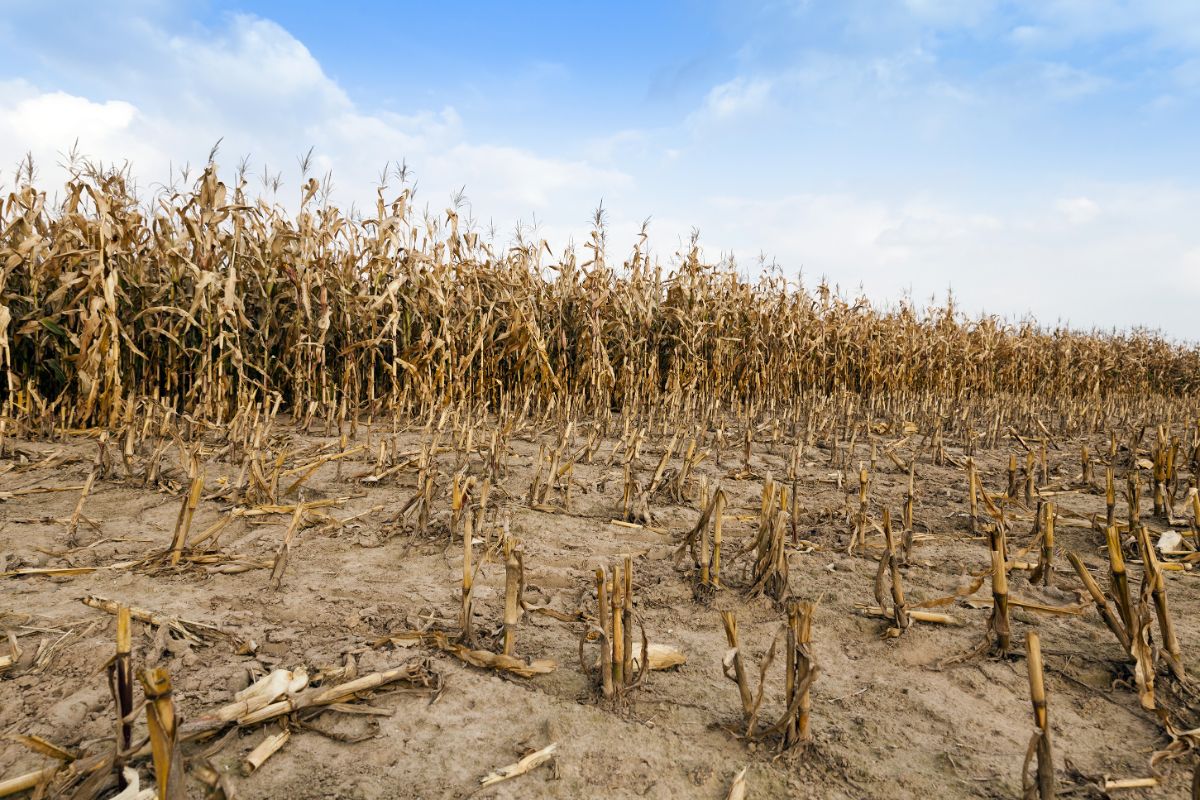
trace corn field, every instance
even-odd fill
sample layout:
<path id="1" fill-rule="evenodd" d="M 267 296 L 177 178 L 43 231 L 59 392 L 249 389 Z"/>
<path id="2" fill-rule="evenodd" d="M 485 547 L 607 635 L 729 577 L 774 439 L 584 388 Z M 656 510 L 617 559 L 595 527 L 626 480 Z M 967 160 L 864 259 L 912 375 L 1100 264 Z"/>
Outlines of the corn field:
<path id="1" fill-rule="evenodd" d="M 153 397 L 183 412 L 221 421 L 245 405 L 278 397 L 289 409 L 411 410 L 457 403 L 570 402 L 581 408 L 638 408 L 667 396 L 705 398 L 727 404 L 783 404 L 799 394 L 850 392 L 866 397 L 937 396 L 951 402 L 1006 393 L 1059 401 L 1135 394 L 1185 397 L 1195 391 L 1200 370 L 1200 351 L 1148 332 L 1112 333 L 1047 330 L 1030 321 L 1008 323 L 990 316 L 972 320 L 949 304 L 920 310 L 907 303 L 884 311 L 820 285 L 813 293 L 776 275 L 749 281 L 729 265 L 706 265 L 695 242 L 667 268 L 650 258 L 644 233 L 620 264 L 606 251 L 604 228 L 596 226 L 582 250 L 552 258 L 543 241 L 496 247 L 462 226 L 455 210 L 433 219 L 415 212 L 407 189 L 389 202 L 381 189 L 370 218 L 353 218 L 319 201 L 319 181 L 304 183 L 298 214 L 250 197 L 243 179 L 230 190 L 211 164 L 190 190 L 159 194 L 151 204 L 139 201 L 125 172 L 78 174 L 54 203 L 43 190 L 26 185 L 0 202 L 0 355 L 7 410 L 77 426 L 113 424 L 134 397 Z"/>

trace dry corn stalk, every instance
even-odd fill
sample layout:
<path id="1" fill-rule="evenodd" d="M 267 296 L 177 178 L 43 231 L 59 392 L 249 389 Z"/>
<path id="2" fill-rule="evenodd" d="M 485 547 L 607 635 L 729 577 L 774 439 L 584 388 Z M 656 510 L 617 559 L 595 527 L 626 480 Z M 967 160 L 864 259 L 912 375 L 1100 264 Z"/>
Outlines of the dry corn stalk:
<path id="1" fill-rule="evenodd" d="M 451 641 L 443 632 L 433 632 L 427 636 L 426 641 L 441 650 L 457 657 L 461 660 L 476 667 L 507 672 L 523 677 L 531 677 L 553 672 L 557 667 L 557 663 L 551 659 L 543 659 L 521 658 L 511 655 L 478 649 L 473 649 Z"/>
<path id="2" fill-rule="evenodd" d="M 242 727 L 256 724 L 287 715 L 305 708 L 330 705 L 348 700 L 363 692 L 398 681 L 405 681 L 422 690 L 437 691 L 440 687 L 440 677 L 431 670 L 426 659 L 414 658 L 396 668 L 363 676 L 334 686 L 308 689 L 269 704 L 238 719 L 237 724 Z"/>
<path id="3" fill-rule="evenodd" d="M 754 700 L 746 673 L 744 660 L 741 653 L 736 617 L 732 611 L 721 611 L 720 615 L 730 649 L 724 658 L 725 674 L 735 682 L 739 691 L 744 717 L 749 721 L 754 711 Z"/>
<path id="4" fill-rule="evenodd" d="M 1035 725 L 1035 731 L 1031 739 L 1022 771 L 1022 780 L 1025 797 L 1040 800 L 1050 800 L 1057 796 L 1057 783 L 1054 770 L 1048 720 L 1048 710 L 1045 691 L 1042 659 L 1039 636 L 1034 630 L 1026 634 L 1028 673 Z M 1036 778 L 1031 781 L 1028 776 L 1030 763 L 1036 757 Z"/>
<path id="5" fill-rule="evenodd" d="M 1115 487 L 1114 469 L 1111 464 L 1106 467 L 1106 487 L 1105 491 L 1106 503 L 1106 527 L 1111 528 L 1115 526 L 1116 496 Z"/>
<path id="6" fill-rule="evenodd" d="M 1024 501 L 1026 508 L 1032 508 L 1034 504 L 1035 482 L 1034 454 L 1030 451 L 1026 456 L 1024 488 Z"/>
<path id="7" fill-rule="evenodd" d="M 1174 675 L 1182 682 L 1187 683 L 1187 678 L 1183 664 L 1181 648 L 1168 607 L 1165 582 L 1160 564 L 1147 530 L 1144 526 L 1139 526 L 1136 535 L 1143 562 L 1143 598 L 1148 588 L 1156 614 L 1167 663 Z"/>
<path id="8" fill-rule="evenodd" d="M 301 502 L 296 504 L 292 518 L 286 530 L 278 548 L 273 562 L 269 585 L 270 589 L 274 591 L 280 588 L 289 559 L 292 543 L 296 534 L 299 530 L 306 506 Z"/>
<path id="9" fill-rule="evenodd" d="M 117 716 L 115 753 L 113 761 L 114 769 L 118 776 L 118 787 L 124 789 L 126 785 L 124 775 L 124 763 L 131 745 L 132 726 L 134 709 L 133 700 L 133 673 L 131 656 L 132 644 L 132 626 L 129 606 L 122 605 L 118 607 L 116 619 L 116 653 L 109 665 L 109 679 Z"/>
<path id="10" fill-rule="evenodd" d="M 995 521 L 988 532 L 991 568 L 986 575 L 991 579 L 992 605 L 987 631 L 978 646 L 972 651 L 945 659 L 938 664 L 942 667 L 956 664 L 990 651 L 999 655 L 1007 655 L 1011 645 L 1011 631 L 1009 621 L 1009 609 L 1008 572 L 1010 566 L 1007 555 L 1007 542 L 1005 522 L 1002 514 L 985 492 L 982 496 L 989 511 Z"/>
<path id="11" fill-rule="evenodd" d="M 241 410 L 278 399 L 305 428 L 319 416 L 340 426 L 353 409 L 385 406 L 420 411 L 468 401 L 508 402 L 529 397 L 534 408 L 611 409 L 626 406 L 679 408 L 700 397 L 763 405 L 790 401 L 799 386 L 831 397 L 846 392 L 868 400 L 924 392 L 933 397 L 996 397 L 1008 394 L 1030 405 L 1098 398 L 1184 395 L 1195 389 L 1200 358 L 1194 348 L 1142 332 L 1100 335 L 964 317 L 952 304 L 919 312 L 909 307 L 885 310 L 842 296 L 824 283 L 812 292 L 773 276 L 749 280 L 727 265 L 703 265 L 696 243 L 668 276 L 651 267 L 643 235 L 627 270 L 612 270 L 601 255 L 602 230 L 593 230 L 592 258 L 581 266 L 571 254 L 548 266 L 533 241 L 500 250 L 459 227 L 457 214 L 421 221 L 408 185 L 360 219 L 319 203 L 321 181 L 307 181 L 295 217 L 273 202 L 256 203 L 241 178 L 227 186 L 209 164 L 194 181 L 145 213 L 130 175 L 97 167 L 75 173 L 56 203 L 21 178 L 0 207 L 0 261 L 8 269 L 0 300 L 0 394 L 10 429 L 44 430 L 46 425 L 120 427 L 131 404 L 144 397 L 191 417 L 249 426 Z M 943 439 L 956 419 L 930 419 L 934 462 L 946 459 Z M 1159 470 L 1170 483 L 1172 444 L 1163 439 Z M 446 326 L 446 319 L 477 319 L 475 325 Z M 100 250 L 80 251 L 78 243 L 100 241 Z"/>
<path id="12" fill-rule="evenodd" d="M 727 500 L 724 492 L 718 487 L 704 503 L 702 514 L 696 524 L 684 537 L 676 552 L 676 559 L 681 558 L 685 550 L 689 551 L 697 571 L 697 588 L 702 591 L 720 589 L 721 548 L 723 532 L 723 517 Z"/>
<path id="13" fill-rule="evenodd" d="M 1126 572 L 1124 558 L 1120 536 L 1116 525 L 1111 525 L 1106 528 L 1106 537 L 1107 553 L 1110 565 L 1110 594 L 1116 605 L 1126 631 L 1132 631 L 1135 611 L 1130 594 Z"/>
<path id="14" fill-rule="evenodd" d="M 505 601 L 503 625 L 503 655 L 512 657 L 515 653 L 516 630 L 523 608 L 522 590 L 524 583 L 522 554 L 517 548 L 517 543 L 510 537 L 506 537 L 504 541 L 505 567 Z"/>
<path id="15" fill-rule="evenodd" d="M 169 615 L 155 613 L 137 606 L 128 606 L 131 619 L 157 627 L 165 626 L 175 634 L 193 644 L 202 645 L 208 644 L 213 640 L 224 640 L 229 642 L 241 653 L 252 653 L 256 648 L 256 643 L 252 640 L 244 640 L 234 634 L 210 624 Z M 95 595 L 89 595 L 80 599 L 85 605 L 115 616 L 119 613 L 122 603 Z"/>
<path id="16" fill-rule="evenodd" d="M 9 797 L 16 794 L 43 786 L 53 780 L 61 768 L 60 764 L 53 765 L 8 779 L 0 780 L 0 798 Z"/>
<path id="17" fill-rule="evenodd" d="M 462 592 L 460 621 L 461 637 L 465 643 L 470 644 L 474 638 L 472 623 L 473 613 L 473 600 L 474 578 L 472 559 L 473 551 L 473 535 L 470 530 L 470 523 L 467 524 L 468 529 L 463 538 Z"/>
<path id="18" fill-rule="evenodd" d="M 909 463 L 907 488 L 903 508 L 903 525 L 902 542 L 899 555 L 902 564 L 908 564 L 911 557 L 915 537 L 914 516 L 916 495 L 915 490 L 915 468 L 916 462 L 915 458 Z"/>
<path id="19" fill-rule="evenodd" d="M 851 555 L 860 547 L 865 546 L 868 530 L 870 526 L 868 508 L 869 475 L 866 469 L 860 466 L 859 472 L 858 509 L 855 519 L 855 525 L 848 551 Z"/>
<path id="20" fill-rule="evenodd" d="M 601 690 L 604 696 L 618 702 L 624 699 L 628 693 L 642 684 L 651 666 L 651 659 L 635 659 L 636 654 L 651 652 L 644 627 L 641 628 L 641 645 L 636 647 L 632 637 L 635 620 L 633 605 L 632 557 L 626 556 L 621 567 L 614 565 L 607 575 L 603 569 L 596 569 L 597 599 L 598 605 L 597 628 L 592 631 L 599 639 L 601 648 L 599 664 Z M 581 643 L 581 656 L 583 643 L 589 637 L 586 633 Z"/>
<path id="21" fill-rule="evenodd" d="M 224 725 L 244 718 L 276 702 L 286 695 L 292 695 L 302 691 L 309 686 L 309 674 L 302 669 L 292 670 L 281 669 L 274 670 L 258 680 L 250 686 L 236 693 L 234 701 L 218 708 L 195 720 L 187 726 L 187 730 L 196 730 L 205 727 L 218 728 Z"/>
<path id="22" fill-rule="evenodd" d="M 182 501 L 172 538 L 169 560 L 173 566 L 179 563 L 183 549 L 185 548 L 193 517 L 200 499 L 204 482 L 197 457 L 193 456 L 192 461 L 192 475 L 187 493 Z"/>
<path id="23" fill-rule="evenodd" d="M 179 749 L 178 730 L 179 724 L 173 704 L 171 680 L 166 670 L 161 667 L 150 670 L 142 670 L 139 674 L 146 700 L 146 711 L 158 796 L 164 800 L 181 800 L 186 797 L 185 778 L 181 753 Z"/>
<path id="24" fill-rule="evenodd" d="M 1123 622 L 1109 605 L 1107 599 L 1076 552 L 1070 552 L 1068 558 L 1088 593 L 1092 599 L 1106 625 L 1118 640 L 1124 652 L 1128 653 L 1130 649 L 1130 643 L 1128 631 Z"/>
<path id="25" fill-rule="evenodd" d="M 788 562 L 786 550 L 786 532 L 781 519 L 782 513 L 774 502 L 773 485 L 768 477 L 768 488 L 765 492 L 764 508 L 760 516 L 759 528 L 753 545 L 755 556 L 750 584 L 747 591 L 750 596 L 767 596 L 782 604 L 788 592 Z"/>
<path id="26" fill-rule="evenodd" d="M 1007 559 L 1006 532 L 1001 521 L 997 520 L 996 527 L 990 535 L 991 540 L 993 612 L 989 624 L 989 630 L 995 640 L 995 649 L 1001 653 L 1006 653 L 1010 646 L 1010 631 L 1008 607 L 1008 573 L 1009 565 Z"/>
<path id="27" fill-rule="evenodd" d="M 747 796 L 746 781 L 745 777 L 748 768 L 744 767 L 735 774 L 725 800 L 744 800 Z"/>
<path id="28" fill-rule="evenodd" d="M 780 752 L 810 741 L 811 687 L 819 672 L 811 651 L 812 618 L 817 604 L 810 601 L 790 600 L 787 605 L 787 617 L 782 634 L 785 640 L 784 711 L 776 723 L 759 724 L 766 683 L 766 675 L 774 660 L 780 637 L 776 636 L 759 670 L 759 686 L 752 692 L 741 650 L 736 618 L 732 611 L 721 611 L 722 622 L 730 648 L 723 660 L 724 674 L 737 685 L 742 706 L 744 725 L 738 735 L 752 742 L 777 737 Z"/>
<path id="29" fill-rule="evenodd" d="M 597 606 L 598 632 L 601 643 L 600 666 L 602 694 L 607 698 L 614 697 L 615 691 L 613 657 L 612 624 L 611 619 L 612 611 L 609 597 L 607 575 L 603 568 L 598 567 L 595 572 L 597 599 Z"/>
<path id="30" fill-rule="evenodd" d="M 0 655 L 0 674 L 18 663 L 23 653 L 23 649 L 19 645 L 16 634 L 11 631 L 7 631 L 7 638 L 9 650 L 8 655 Z"/>
<path id="31" fill-rule="evenodd" d="M 407 682 L 416 689 L 437 692 L 441 687 L 441 677 L 431 670 L 428 661 L 422 658 L 413 658 L 396 668 L 351 679 L 337 685 L 308 688 L 309 676 L 302 670 L 276 670 L 235 695 L 235 700 L 180 726 L 180 735 L 186 741 L 217 731 L 234 722 L 241 728 L 286 716 L 304 708 L 334 705 L 352 699 L 362 692 L 399 681 Z"/>
<path id="32" fill-rule="evenodd" d="M 784 724 L 784 750 L 811 740 L 810 722 L 811 710 L 810 687 L 818 672 L 810 649 L 812 634 L 812 618 L 815 611 L 815 602 L 793 600 L 788 603 L 787 614 L 787 656 L 785 678 L 785 701 L 787 708 Z"/>
<path id="33" fill-rule="evenodd" d="M 83 514 L 84 505 L 93 487 L 94 482 L 96 478 L 96 471 L 94 468 L 89 474 L 83 487 L 72 514 L 68 523 L 67 539 L 69 543 L 75 543 L 79 522 Z"/>
<path id="34" fill-rule="evenodd" d="M 1030 577 L 1031 583 L 1040 583 L 1044 586 L 1053 586 L 1053 559 L 1056 511 L 1054 503 L 1050 501 L 1041 501 L 1039 505 L 1038 514 L 1039 533 L 1041 541 L 1039 560 L 1036 567 Z"/>
<path id="35" fill-rule="evenodd" d="M 269 735 L 260 742 L 242 761 L 241 768 L 243 775 L 250 775 L 264 764 L 267 760 L 284 746 L 290 738 L 290 731 L 286 728 L 279 732 Z"/>
<path id="36" fill-rule="evenodd" d="M 914 608 L 907 610 L 907 615 L 912 622 L 921 622 L 957 626 L 961 624 L 958 619 L 951 615 Z M 894 610 L 890 607 L 864 605 L 858 607 L 859 611 L 866 616 L 895 621 Z"/>
<path id="37" fill-rule="evenodd" d="M 978 480 L 973 458 L 967 458 L 969 513 L 969 531 L 973 536 L 978 535 L 979 530 L 978 513 L 977 502 L 978 504 Z"/>
<path id="38" fill-rule="evenodd" d="M 910 626 L 911 622 L 904 596 L 899 568 L 899 560 L 896 554 L 892 529 L 890 510 L 885 508 L 883 512 L 883 528 L 885 539 L 885 548 L 881 555 L 875 581 L 874 591 L 877 604 L 896 625 L 887 631 L 889 636 L 899 636 Z M 885 597 L 885 594 L 890 594 L 890 604 Z"/>
<path id="39" fill-rule="evenodd" d="M 1143 582 L 1143 591 L 1138 604 L 1133 611 L 1133 623 L 1129 630 L 1135 684 L 1141 706 L 1147 710 L 1155 710 L 1157 706 L 1155 695 L 1156 650 L 1151 643 L 1151 635 L 1153 620 L 1148 592 L 1149 583 Z"/>
<path id="40" fill-rule="evenodd" d="M 528 754 L 517 762 L 495 771 L 480 779 L 480 788 L 486 788 L 496 784 L 525 774 L 550 760 L 553 756 L 557 748 L 557 743 L 552 743 L 546 747 Z"/>

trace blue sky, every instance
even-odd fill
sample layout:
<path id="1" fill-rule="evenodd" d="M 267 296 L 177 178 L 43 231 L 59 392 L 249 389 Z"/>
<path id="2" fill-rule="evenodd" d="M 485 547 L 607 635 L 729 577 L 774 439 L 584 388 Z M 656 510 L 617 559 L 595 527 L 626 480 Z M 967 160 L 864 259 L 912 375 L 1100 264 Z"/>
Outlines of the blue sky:
<path id="1" fill-rule="evenodd" d="M 107 160 L 131 160 L 143 185 L 165 180 L 171 164 L 202 162 L 214 140 L 224 136 L 219 161 L 230 170 L 247 154 L 254 174 L 282 172 L 284 203 L 299 189 L 296 157 L 312 145 L 319 170 L 332 170 L 337 202 L 365 206 L 383 165 L 406 159 L 418 181 L 418 199 L 438 214 L 463 185 L 478 226 L 506 240 L 517 221 L 533 222 L 555 250 L 584 238 L 592 209 L 603 198 L 614 256 L 622 256 L 647 216 L 655 251 L 666 261 L 694 226 L 712 260 L 731 253 L 745 272 L 755 273 L 761 253 L 810 287 L 823 278 L 884 305 L 909 294 L 920 303 L 952 287 L 963 309 L 1086 327 L 1149 325 L 1178 338 L 1200 340 L 1200 167 L 1195 156 L 1200 107 L 1200 3 L 1051 0 L 1020 2 L 917 0 L 610 3 L 347 3 L 332 14 L 325 3 L 123 0 L 105 4 L 0 1 L 0 168 L 7 186 L 17 159 L 32 150 L 49 187 L 61 181 L 57 155 L 78 138 L 82 152 Z"/>

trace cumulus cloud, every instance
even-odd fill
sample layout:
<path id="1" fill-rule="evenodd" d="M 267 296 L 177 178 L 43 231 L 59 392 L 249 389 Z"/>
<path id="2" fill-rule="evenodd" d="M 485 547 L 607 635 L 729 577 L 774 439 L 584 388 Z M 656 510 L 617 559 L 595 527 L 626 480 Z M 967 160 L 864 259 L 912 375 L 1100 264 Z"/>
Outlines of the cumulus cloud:
<path id="1" fill-rule="evenodd" d="M 19 85 L 12 91 L 3 94 L 17 96 L 2 120 L 13 136 L 32 142 L 55 130 L 66 130 L 75 126 L 86 127 L 96 138 L 107 139 L 130 129 L 138 110 L 129 103 L 121 101 L 94 102 L 62 92 L 37 93 Z"/>
<path id="2" fill-rule="evenodd" d="M 326 72 L 305 46 L 277 23 L 247 15 L 232 15 L 221 30 L 196 34 L 169 33 L 150 23 L 129 26 L 123 59 L 138 51 L 144 63 L 125 65 L 100 97 L 81 96 L 19 80 L 0 83 L 0 151 L 13 159 L 31 151 L 45 182 L 52 184 L 66 177 L 57 164 L 78 138 L 80 152 L 107 163 L 129 161 L 141 182 L 166 181 L 171 164 L 202 161 L 215 141 L 223 139 L 219 160 L 230 166 L 245 153 L 252 157 L 252 170 L 283 170 L 286 184 L 297 185 L 295 159 L 313 146 L 315 171 L 333 170 L 336 201 L 370 203 L 372 187 L 386 162 L 404 159 L 417 167 L 420 195 L 437 213 L 452 192 L 466 186 L 468 198 L 505 221 L 545 213 L 562 202 L 589 208 L 602 196 L 632 185 L 629 176 L 613 168 L 599 168 L 584 160 L 550 157 L 521 148 L 475 140 L 454 107 L 403 114 L 360 107 Z"/>
<path id="3" fill-rule="evenodd" d="M 237 13 L 231 18 L 227 29 L 214 37 L 171 35 L 164 50 L 169 70 L 186 77 L 187 90 L 203 102 L 206 98 L 220 96 L 223 110 L 240 113 L 257 107 L 262 114 L 281 109 L 291 113 L 326 113 L 351 110 L 352 103 L 341 88 L 325 74 L 321 66 L 304 45 L 275 22 Z"/>

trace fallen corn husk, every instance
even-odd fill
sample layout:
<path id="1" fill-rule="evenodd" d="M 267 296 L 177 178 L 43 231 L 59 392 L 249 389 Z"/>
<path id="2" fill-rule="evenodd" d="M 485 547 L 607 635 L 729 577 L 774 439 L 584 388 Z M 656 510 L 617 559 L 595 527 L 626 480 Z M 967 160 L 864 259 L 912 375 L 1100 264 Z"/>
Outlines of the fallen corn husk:
<path id="1" fill-rule="evenodd" d="M 1104 780 L 1104 792 L 1127 789 L 1155 788 L 1159 785 L 1159 781 L 1153 777 L 1145 778 L 1115 779 Z"/>
<path id="2" fill-rule="evenodd" d="M 335 686 L 309 689 L 250 713 L 236 720 L 239 726 L 252 725 L 309 707 L 330 705 L 350 698 L 358 693 L 400 680 L 413 679 L 426 680 L 430 674 L 423 659 L 413 659 L 397 668 L 364 676 Z"/>
<path id="3" fill-rule="evenodd" d="M 248 715 L 273 703 L 286 694 L 294 694 L 301 691 L 307 687 L 309 679 L 307 672 L 301 669 L 294 670 L 276 669 L 253 684 L 235 694 L 235 702 L 222 707 L 208 716 L 223 723 L 230 722 Z"/>
<path id="4" fill-rule="evenodd" d="M 0 573 L 0 578 L 41 576 L 54 577 L 69 577 L 90 574 L 104 570 L 126 569 L 138 565 L 139 561 L 126 561 L 104 566 L 88 567 L 38 567 L 22 568 Z"/>
<path id="5" fill-rule="evenodd" d="M 333 686 L 307 689 L 235 717 L 229 717 L 247 701 L 238 701 L 209 714 L 190 721 L 181 728 L 183 739 L 188 740 L 220 728 L 234 720 L 238 726 L 249 726 L 292 713 L 308 707 L 329 706 L 348 700 L 358 693 L 403 680 L 413 682 L 431 690 L 441 688 L 438 676 L 430 670 L 427 661 L 421 658 L 412 658 L 397 668 L 364 676 Z M 264 695 L 256 695 L 250 702 L 256 705 Z M 294 671 L 294 681 L 300 681 L 299 671 Z"/>
<path id="6" fill-rule="evenodd" d="M 515 763 L 501 768 L 480 779 L 480 787 L 488 787 L 506 780 L 518 777 L 529 772 L 549 760 L 557 749 L 557 743 L 552 743 L 546 747 L 529 754 Z"/>
<path id="7" fill-rule="evenodd" d="M 910 618 L 915 621 L 956 626 L 961 624 L 959 620 L 949 615 L 936 612 L 932 612 L 915 609 L 908 609 L 907 613 Z M 860 612 L 867 616 L 886 619 L 894 619 L 894 613 L 892 609 L 885 609 L 878 606 L 864 606 L 859 608 Z"/>
<path id="8" fill-rule="evenodd" d="M 118 794 L 113 796 L 110 800 L 155 800 L 157 793 L 154 787 L 149 787 L 145 789 L 140 789 L 140 780 L 138 771 L 126 766 L 121 770 L 127 787 Z"/>
<path id="9" fill-rule="evenodd" d="M 413 631 L 394 634 L 378 640 L 373 644 L 377 647 L 389 644 L 404 647 L 410 647 L 418 643 L 434 647 L 473 666 L 510 672 L 521 677 L 530 677 L 553 672 L 557 667 L 557 663 L 551 659 L 522 659 L 514 656 L 495 653 L 490 651 L 473 649 L 452 640 L 443 631 L 421 632 Z"/>
<path id="10" fill-rule="evenodd" d="M 51 780 L 60 769 L 62 765 L 56 764 L 51 766 L 9 779 L 0 781 L 0 798 L 7 797 L 39 786 Z"/>
<path id="11" fill-rule="evenodd" d="M 650 643 L 648 647 L 649 655 L 648 669 L 653 671 L 666 670 L 685 664 L 687 659 L 686 655 L 680 650 L 668 645 Z M 641 670 L 642 642 L 633 642 L 632 648 L 633 669 Z M 598 656 L 594 666 L 599 668 L 600 660 Z"/>
<path id="12" fill-rule="evenodd" d="M 748 768 L 744 767 L 735 775 L 729 791 L 727 795 L 727 800 L 745 800 L 746 796 L 746 787 L 745 776 Z"/>
<path id="13" fill-rule="evenodd" d="M 286 692 L 295 693 L 306 687 L 308 680 L 307 672 L 302 669 L 292 670 L 276 669 L 246 688 L 239 691 L 235 694 L 235 700 L 244 702 L 259 697 L 268 696 L 267 704 Z"/>
<path id="14" fill-rule="evenodd" d="M 1162 533 L 1159 538 L 1156 545 L 1157 549 L 1164 554 L 1181 550 L 1183 539 L 1182 535 L 1174 530 L 1167 530 Z"/>
<path id="15" fill-rule="evenodd" d="M 24 745 L 30 749 L 43 755 L 68 763 L 78 759 L 78 755 L 39 736 L 33 735 L 14 735 L 4 737 Z"/>
<path id="16" fill-rule="evenodd" d="M 19 646 L 15 632 L 9 631 L 8 633 L 9 655 L 4 655 L 0 656 L 0 673 L 10 668 L 19 661 L 23 653 L 23 649 Z"/>
<path id="17" fill-rule="evenodd" d="M 540 659 L 526 660 L 510 655 L 500 654 L 485 650 L 472 649 L 451 641 L 443 632 L 436 632 L 425 639 L 428 643 L 447 653 L 453 655 L 467 663 L 477 667 L 495 669 L 510 672 L 521 677 L 530 677 L 553 672 L 557 667 L 557 663 L 550 659 Z"/>
<path id="18" fill-rule="evenodd" d="M 286 744 L 290 737 L 290 730 L 284 730 L 267 737 L 248 754 L 243 761 L 241 767 L 242 773 L 247 776 L 254 772 L 274 754 Z"/>

